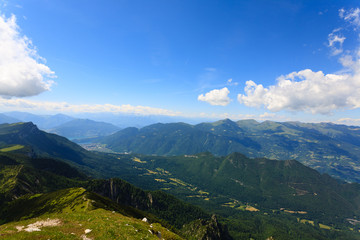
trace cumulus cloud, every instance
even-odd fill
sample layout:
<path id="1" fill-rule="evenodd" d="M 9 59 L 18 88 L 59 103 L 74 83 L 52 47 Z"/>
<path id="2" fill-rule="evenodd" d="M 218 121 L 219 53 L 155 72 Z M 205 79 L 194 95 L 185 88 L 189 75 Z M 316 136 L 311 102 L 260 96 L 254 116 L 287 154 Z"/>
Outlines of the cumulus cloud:
<path id="1" fill-rule="evenodd" d="M 310 112 L 314 114 L 328 114 L 337 109 L 354 109 L 360 107 L 360 61 L 352 62 L 353 74 L 325 74 L 321 71 L 315 72 L 309 69 L 291 73 L 285 76 L 280 76 L 277 80 L 277 84 L 266 88 L 262 84 L 257 84 L 252 81 L 246 81 L 245 94 L 238 94 L 238 101 L 241 103 L 251 107 L 264 105 L 266 109 L 275 112 L 283 110 L 300 111 Z M 346 64 L 350 64 L 348 58 Z"/>
<path id="2" fill-rule="evenodd" d="M 212 105 L 216 105 L 225 106 L 229 104 L 230 103 L 230 99 L 227 95 L 231 92 L 228 90 L 229 89 L 225 87 L 221 89 L 215 89 L 205 94 L 206 95 L 202 94 L 198 96 L 198 100 L 201 101 L 207 102 Z"/>
<path id="3" fill-rule="evenodd" d="M 41 102 L 18 98 L 14 99 L 8 99 L 0 98 L 0 107 L 3 111 L 14 110 L 35 111 L 58 112 L 70 112 L 79 113 L 83 112 L 90 113 L 100 113 L 104 112 L 119 113 L 123 113 L 145 115 L 156 115 L 177 116 L 181 114 L 178 112 L 174 112 L 166 109 L 147 107 L 149 106 L 135 106 L 127 104 L 122 105 L 104 104 L 70 104 L 66 102 L 49 102 L 43 101 Z"/>
<path id="4" fill-rule="evenodd" d="M 6 18 L 4 15 L 0 15 L 0 92 L 0 96 L 9 98 L 12 97 L 20 97 L 33 96 L 49 90 L 51 86 L 54 82 L 50 79 L 55 77 L 54 72 L 49 69 L 51 68 L 40 62 L 44 61 L 37 53 L 36 49 L 31 42 L 26 36 L 22 36 L 19 32 L 19 28 L 16 22 L 16 18 L 13 14 L 10 18 Z"/>

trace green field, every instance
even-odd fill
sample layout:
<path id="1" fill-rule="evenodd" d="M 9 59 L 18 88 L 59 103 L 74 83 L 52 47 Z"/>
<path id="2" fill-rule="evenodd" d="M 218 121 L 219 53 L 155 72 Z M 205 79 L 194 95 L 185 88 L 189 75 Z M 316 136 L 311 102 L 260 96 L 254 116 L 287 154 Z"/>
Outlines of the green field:
<path id="1" fill-rule="evenodd" d="M 0 149 L 0 152 L 7 152 L 19 150 L 25 147 L 22 145 L 15 145 L 13 146 Z"/>

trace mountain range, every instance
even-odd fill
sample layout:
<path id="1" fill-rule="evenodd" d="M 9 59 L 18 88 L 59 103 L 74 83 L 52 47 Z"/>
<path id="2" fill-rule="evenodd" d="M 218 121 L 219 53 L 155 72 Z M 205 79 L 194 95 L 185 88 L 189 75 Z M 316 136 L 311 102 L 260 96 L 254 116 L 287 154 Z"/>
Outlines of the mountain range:
<path id="1" fill-rule="evenodd" d="M 250 158 L 236 152 L 225 156 L 215 156 L 208 152 L 196 154 L 175 156 L 151 156 L 136 154 L 124 154 L 89 152 L 65 138 L 39 130 L 34 124 L 30 123 L 0 124 L 0 191 L 2 206 L 0 216 L 1 221 L 6 224 L 0 226 L 0 230 L 13 238 L 25 236 L 23 231 L 16 231 L 16 226 L 23 226 L 47 219 L 60 219 L 60 222 L 79 222 L 95 230 L 95 226 L 83 221 L 90 218 L 103 227 L 107 217 L 110 225 L 127 232 L 111 218 L 112 211 L 127 218 L 127 224 L 133 226 L 137 220 L 146 217 L 184 238 L 189 239 L 193 236 L 203 236 L 196 239 L 220 239 L 214 237 L 221 233 L 221 239 L 247 239 L 251 238 L 260 239 L 272 238 L 277 239 L 360 239 L 359 229 L 359 204 L 360 189 L 359 184 L 342 182 L 303 165 L 295 160 L 283 161 L 260 158 Z M 84 228 L 75 228 L 73 234 L 84 234 Z M 105 234 L 104 227 L 94 232 Z M 153 191 L 145 191 L 130 184 Z M 47 230 L 49 235 L 53 237 L 54 232 Z M 183 200 L 178 199 L 166 193 L 170 193 Z M 70 213 L 63 217 L 60 213 Z M 219 217 L 210 217 L 214 213 Z M 28 222 L 16 222 L 21 219 Z"/>
<path id="2" fill-rule="evenodd" d="M 341 125 L 330 123 L 271 122 L 267 121 L 259 123 L 254 120 L 241 120 L 236 122 L 226 119 L 216 122 L 193 125 L 182 123 L 155 124 L 138 129 L 132 127 L 121 130 L 111 135 L 92 141 L 101 144 L 105 144 L 107 148 L 120 153 L 129 152 L 156 155 L 172 156 L 186 154 L 193 154 L 208 151 L 218 156 L 224 156 L 236 152 L 242 153 L 249 157 L 265 157 L 270 159 L 285 160 L 295 159 L 306 165 L 319 171 L 349 182 L 360 182 L 360 127 Z"/>

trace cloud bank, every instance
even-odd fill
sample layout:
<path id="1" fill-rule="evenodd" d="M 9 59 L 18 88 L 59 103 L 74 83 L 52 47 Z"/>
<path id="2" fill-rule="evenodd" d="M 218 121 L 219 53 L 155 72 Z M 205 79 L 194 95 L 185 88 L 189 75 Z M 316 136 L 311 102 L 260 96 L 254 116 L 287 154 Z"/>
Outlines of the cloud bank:
<path id="1" fill-rule="evenodd" d="M 104 112 L 119 113 L 133 114 L 146 115 L 154 115 L 177 116 L 181 113 L 171 111 L 166 109 L 147 107 L 149 106 L 134 106 L 127 104 L 122 105 L 104 104 L 70 104 L 66 102 L 50 102 L 42 101 L 40 102 L 17 98 L 18 99 L 8 99 L 0 98 L 0 108 L 4 111 L 14 110 L 29 111 L 33 112 L 34 111 L 59 112 L 89 113 L 100 113 Z"/>
<path id="2" fill-rule="evenodd" d="M 0 92 L 0 96 L 8 98 L 15 97 L 20 97 L 33 96 L 49 90 L 54 81 L 48 79 L 56 77 L 49 67 L 39 61 L 44 61 L 37 53 L 36 49 L 31 42 L 26 36 L 21 36 L 18 25 L 16 23 L 16 19 L 14 15 L 7 19 L 4 15 L 0 15 Z"/>
<path id="3" fill-rule="evenodd" d="M 198 100 L 201 101 L 207 102 L 212 105 L 226 106 L 227 105 L 230 103 L 230 99 L 227 95 L 231 92 L 228 90 L 229 89 L 225 87 L 221 89 L 215 89 L 205 94 L 206 95 L 202 94 L 198 96 Z"/>

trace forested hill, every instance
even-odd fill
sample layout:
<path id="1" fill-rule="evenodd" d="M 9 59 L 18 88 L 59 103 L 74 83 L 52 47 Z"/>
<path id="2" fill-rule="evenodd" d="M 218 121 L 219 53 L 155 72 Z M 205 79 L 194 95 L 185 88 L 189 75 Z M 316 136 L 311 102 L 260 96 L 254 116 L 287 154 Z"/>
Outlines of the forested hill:
<path id="1" fill-rule="evenodd" d="M 235 122 L 227 119 L 215 122 L 192 125 L 183 123 L 155 124 L 140 129 L 134 128 L 127 128 L 117 132 L 98 141 L 114 151 L 119 152 L 127 152 L 162 155 L 170 155 L 193 154 L 208 151 L 216 155 L 225 155 L 235 152 L 240 152 L 249 157 L 264 157 L 272 159 L 285 160 L 294 159 L 321 172 L 352 182 L 360 182 L 360 131 L 360 127 L 349 126 L 326 123 L 277 122 L 267 121 L 260 123 L 253 120 L 243 120 Z"/>

